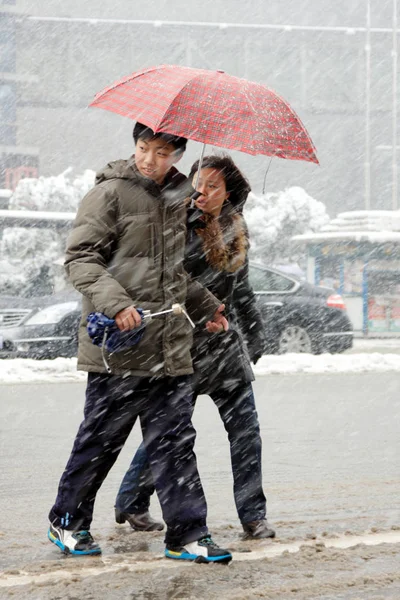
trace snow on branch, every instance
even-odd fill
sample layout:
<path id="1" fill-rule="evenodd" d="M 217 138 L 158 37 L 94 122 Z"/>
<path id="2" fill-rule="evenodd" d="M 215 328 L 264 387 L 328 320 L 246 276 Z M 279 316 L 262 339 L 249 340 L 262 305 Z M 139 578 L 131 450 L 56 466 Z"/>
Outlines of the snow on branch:
<path id="1" fill-rule="evenodd" d="M 292 236 L 300 234 L 320 231 L 330 220 L 324 204 L 308 195 L 302 187 L 293 186 L 277 193 L 268 193 L 262 196 L 250 193 L 244 209 L 244 213 L 249 230 L 251 247 L 250 252 L 250 258 L 270 265 L 291 262 L 296 262 L 299 258 L 297 249 L 291 240 Z"/>

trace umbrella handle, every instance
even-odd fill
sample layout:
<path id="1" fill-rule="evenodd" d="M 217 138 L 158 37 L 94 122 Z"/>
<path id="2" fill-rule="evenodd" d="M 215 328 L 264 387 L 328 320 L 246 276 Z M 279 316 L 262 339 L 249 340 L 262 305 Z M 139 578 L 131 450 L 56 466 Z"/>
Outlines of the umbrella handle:
<path id="1" fill-rule="evenodd" d="M 187 313 L 184 306 L 178 303 L 173 303 L 171 309 L 166 310 L 153 313 L 149 310 L 143 311 L 144 315 L 143 314 L 143 319 L 150 318 L 164 314 L 171 313 L 176 315 L 183 314 L 187 319 L 192 327 L 195 328 L 195 325 Z"/>

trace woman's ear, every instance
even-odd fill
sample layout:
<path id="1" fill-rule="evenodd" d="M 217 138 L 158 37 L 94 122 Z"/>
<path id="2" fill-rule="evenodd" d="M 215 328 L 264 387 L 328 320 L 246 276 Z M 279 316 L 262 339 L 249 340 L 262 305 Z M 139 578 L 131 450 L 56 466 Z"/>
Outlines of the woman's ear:
<path id="1" fill-rule="evenodd" d="M 228 192 L 225 199 L 227 200 L 230 196 L 230 192 Z"/>

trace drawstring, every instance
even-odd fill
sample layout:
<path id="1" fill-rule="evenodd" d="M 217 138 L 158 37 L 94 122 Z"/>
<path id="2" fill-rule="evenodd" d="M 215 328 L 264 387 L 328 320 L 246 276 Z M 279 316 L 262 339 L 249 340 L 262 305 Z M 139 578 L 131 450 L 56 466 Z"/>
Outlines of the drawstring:
<path id="1" fill-rule="evenodd" d="M 103 336 L 101 349 L 102 355 L 102 359 L 105 367 L 108 373 L 111 374 L 112 372 L 105 355 L 107 337 L 109 329 L 109 326 L 106 326 Z"/>
<path id="2" fill-rule="evenodd" d="M 265 173 L 263 185 L 262 194 L 263 196 L 265 193 L 265 189 L 267 176 L 272 162 L 272 159 L 274 155 L 273 154 L 270 158 L 270 160 Z"/>

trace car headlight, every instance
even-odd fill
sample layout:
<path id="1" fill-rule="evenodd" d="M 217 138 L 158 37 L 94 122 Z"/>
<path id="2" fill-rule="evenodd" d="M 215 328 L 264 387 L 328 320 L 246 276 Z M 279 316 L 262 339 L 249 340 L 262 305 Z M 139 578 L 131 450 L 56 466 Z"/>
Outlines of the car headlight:
<path id="1" fill-rule="evenodd" d="M 74 311 L 78 309 L 78 301 L 71 301 L 73 302 L 68 302 L 49 306 L 39 311 L 26 321 L 25 325 L 41 325 L 56 324 L 64 317 L 69 313 Z"/>

